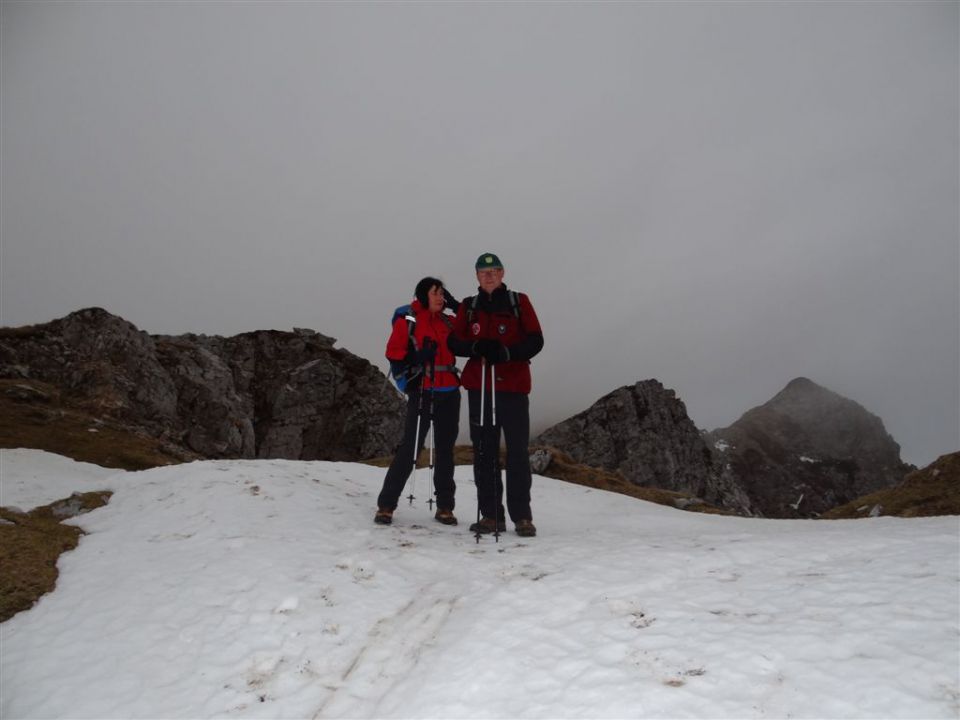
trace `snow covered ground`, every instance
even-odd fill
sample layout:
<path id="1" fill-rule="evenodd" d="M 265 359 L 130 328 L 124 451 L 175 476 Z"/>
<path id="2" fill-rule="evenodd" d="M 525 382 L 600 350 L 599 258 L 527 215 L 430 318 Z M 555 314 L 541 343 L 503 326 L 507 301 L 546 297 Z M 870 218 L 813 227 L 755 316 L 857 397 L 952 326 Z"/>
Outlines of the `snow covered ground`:
<path id="1" fill-rule="evenodd" d="M 693 514 L 535 476 L 533 506 L 540 537 L 524 540 L 512 533 L 478 542 L 465 529 L 475 511 L 469 467 L 458 468 L 460 527 L 439 526 L 427 508 L 426 470 L 417 476 L 415 506 L 401 505 L 393 527 L 374 526 L 371 515 L 384 470 L 350 463 L 272 461 L 209 461 L 131 473 L 94 468 L 34 450 L 2 453 L 2 503 L 27 509 L 84 489 L 114 489 L 110 505 L 74 520 L 88 532 L 76 550 L 61 557 L 59 587 L 31 609 L 0 625 L 2 718 L 382 718 L 957 718 L 960 706 L 960 518 L 772 521 Z"/>

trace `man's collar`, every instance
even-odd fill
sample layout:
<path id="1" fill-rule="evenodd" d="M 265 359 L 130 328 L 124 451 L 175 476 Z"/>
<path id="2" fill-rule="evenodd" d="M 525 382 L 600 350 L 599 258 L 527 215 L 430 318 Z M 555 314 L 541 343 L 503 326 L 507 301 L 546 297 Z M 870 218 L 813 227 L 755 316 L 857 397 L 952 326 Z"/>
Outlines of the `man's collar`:
<path id="1" fill-rule="evenodd" d="M 493 292 L 488 294 L 482 288 L 478 286 L 478 293 L 481 297 L 485 296 L 491 299 L 495 296 L 501 295 L 507 293 L 507 287 L 505 283 L 501 283 Z"/>

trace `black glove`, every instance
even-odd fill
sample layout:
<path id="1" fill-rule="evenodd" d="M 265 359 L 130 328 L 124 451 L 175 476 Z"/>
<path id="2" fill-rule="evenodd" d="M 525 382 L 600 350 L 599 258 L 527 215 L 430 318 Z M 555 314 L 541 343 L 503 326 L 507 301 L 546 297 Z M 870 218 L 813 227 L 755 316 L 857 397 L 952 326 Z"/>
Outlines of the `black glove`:
<path id="1" fill-rule="evenodd" d="M 474 357 L 481 357 L 485 359 L 487 363 L 492 365 L 507 359 L 508 355 L 505 348 L 500 341 L 489 339 L 482 339 L 475 342 L 473 348 Z"/>
<path id="2" fill-rule="evenodd" d="M 445 287 L 442 289 L 444 300 L 444 307 L 449 310 L 453 312 L 457 312 L 459 308 L 460 302 L 454 298 L 454 297 Z"/>
<path id="3" fill-rule="evenodd" d="M 435 343 L 425 342 L 424 347 L 418 350 L 411 349 L 407 354 L 405 358 L 407 364 L 413 366 L 428 365 L 432 363 L 436 355 L 436 351 L 437 347 Z"/>

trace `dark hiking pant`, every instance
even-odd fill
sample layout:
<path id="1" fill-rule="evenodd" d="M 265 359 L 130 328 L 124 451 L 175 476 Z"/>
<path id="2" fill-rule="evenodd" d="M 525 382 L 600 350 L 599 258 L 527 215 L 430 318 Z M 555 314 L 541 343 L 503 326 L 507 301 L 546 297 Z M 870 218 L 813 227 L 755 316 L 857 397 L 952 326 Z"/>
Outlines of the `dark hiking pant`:
<path id="1" fill-rule="evenodd" d="M 455 506 L 454 459 L 453 453 L 454 446 L 459 430 L 460 390 L 430 392 L 429 388 L 423 395 L 420 430 L 415 454 L 413 445 L 417 426 L 418 411 L 421 411 L 421 388 L 414 388 L 408 395 L 405 427 L 403 437 L 385 477 L 382 489 L 377 501 L 378 507 L 396 510 L 401 493 L 414 467 L 414 459 L 423 448 L 432 421 L 434 429 L 434 470 L 433 481 L 438 509 L 453 510 Z"/>
<path id="2" fill-rule="evenodd" d="M 524 519 L 532 520 L 530 504 L 531 472 L 529 461 L 529 396 L 523 393 L 509 392 L 496 392 L 496 422 L 494 426 L 491 408 L 491 395 L 488 390 L 485 397 L 484 428 L 480 423 L 481 408 L 480 403 L 481 395 L 479 390 L 468 390 L 471 439 L 474 451 L 474 476 L 477 488 L 478 503 L 481 515 L 488 518 L 505 519 L 503 504 L 503 484 L 500 471 L 499 450 L 501 430 L 506 444 L 506 495 L 509 517 L 514 523 Z"/>

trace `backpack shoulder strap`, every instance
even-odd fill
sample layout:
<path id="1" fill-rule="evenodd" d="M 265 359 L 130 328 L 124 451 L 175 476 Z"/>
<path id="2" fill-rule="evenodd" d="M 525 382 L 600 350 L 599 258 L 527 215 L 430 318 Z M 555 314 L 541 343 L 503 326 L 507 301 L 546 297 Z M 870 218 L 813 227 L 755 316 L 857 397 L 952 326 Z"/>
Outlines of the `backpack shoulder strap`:
<path id="1" fill-rule="evenodd" d="M 409 341 L 414 350 L 420 350 L 415 336 L 416 318 L 412 311 L 407 313 L 404 317 L 407 323 Z"/>
<path id="2" fill-rule="evenodd" d="M 479 294 L 463 299 L 461 307 L 466 306 L 467 308 L 467 320 L 468 324 L 473 322 L 477 304 L 479 299 Z"/>
<path id="3" fill-rule="evenodd" d="M 408 337 L 415 350 L 419 349 L 414 334 L 416 323 L 416 317 L 413 312 L 410 304 L 397 307 L 394 311 L 391 321 L 391 325 L 395 324 L 398 319 L 403 318 L 407 322 L 408 332 Z"/>
<path id="4" fill-rule="evenodd" d="M 515 291 L 509 289 L 508 293 L 512 310 L 516 318 L 520 319 L 520 311 L 519 294 Z"/>
<path id="5" fill-rule="evenodd" d="M 411 304 L 407 304 L 396 307 L 391 318 L 390 323 L 391 326 L 401 317 L 408 315 L 411 311 Z"/>
<path id="6" fill-rule="evenodd" d="M 520 319 L 520 306 L 519 293 L 509 289 L 507 293 L 510 302 L 511 310 L 516 318 Z M 480 294 L 464 299 L 463 303 L 468 305 L 467 317 L 468 323 L 472 322 L 476 309 Z"/>

